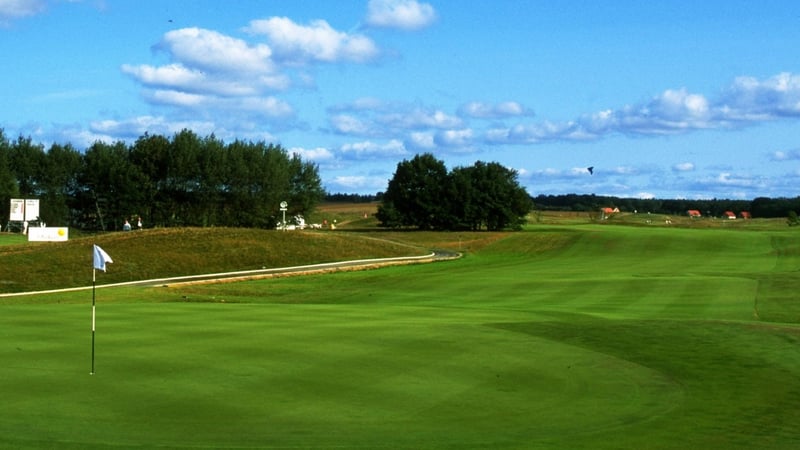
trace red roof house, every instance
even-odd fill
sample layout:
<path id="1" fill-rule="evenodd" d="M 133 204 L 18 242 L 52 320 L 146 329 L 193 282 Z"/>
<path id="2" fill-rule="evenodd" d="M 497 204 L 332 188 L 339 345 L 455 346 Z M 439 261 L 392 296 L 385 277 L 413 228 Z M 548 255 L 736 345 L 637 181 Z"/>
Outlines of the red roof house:
<path id="1" fill-rule="evenodd" d="M 687 213 L 690 217 L 701 217 L 701 214 L 699 210 L 688 210 Z"/>

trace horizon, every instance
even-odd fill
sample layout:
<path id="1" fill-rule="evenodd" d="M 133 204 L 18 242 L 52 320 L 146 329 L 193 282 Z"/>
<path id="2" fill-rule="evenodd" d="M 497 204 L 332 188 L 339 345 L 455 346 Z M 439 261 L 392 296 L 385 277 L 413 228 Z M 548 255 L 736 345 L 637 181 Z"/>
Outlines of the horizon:
<path id="1" fill-rule="evenodd" d="M 453 0 L 367 0 L 305 4 L 287 0 L 226 2 L 220 1 L 0 0 L 0 48 L 9 63 L 0 76 L 4 102 L 0 112 L 0 126 L 8 137 L 25 136 L 45 146 L 70 143 L 81 151 L 95 141 L 132 143 L 145 133 L 170 136 L 184 129 L 229 141 L 239 139 L 275 143 L 317 165 L 326 192 L 373 195 L 384 191 L 399 162 L 430 152 L 450 168 L 494 161 L 517 171 L 519 183 L 532 195 L 591 195 L 646 199 L 737 200 L 798 197 L 796 182 L 800 174 L 800 63 L 794 55 L 800 39 L 800 5 L 777 1 L 681 1 L 653 4 L 624 0 L 596 4 L 574 1 L 543 4 L 519 0 L 467 4 Z"/>

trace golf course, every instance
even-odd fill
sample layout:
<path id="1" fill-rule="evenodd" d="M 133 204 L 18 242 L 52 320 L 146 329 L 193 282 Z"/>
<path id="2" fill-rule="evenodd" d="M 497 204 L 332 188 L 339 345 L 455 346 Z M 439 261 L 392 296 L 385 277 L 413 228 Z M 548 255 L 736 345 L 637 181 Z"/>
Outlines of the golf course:
<path id="1" fill-rule="evenodd" d="M 562 219 L 545 217 L 516 232 L 435 233 L 349 228 L 301 231 L 171 229 L 72 237 L 68 243 L 29 243 L 14 236 L 2 236 L 0 282 L 0 448 L 61 449 L 302 449 L 800 449 L 800 234 L 783 221 L 665 223 L 641 219 L 595 222 L 576 216 Z M 460 259 L 302 274 L 259 276 L 234 281 L 125 284 L 134 281 L 360 259 L 426 255 L 435 249 L 460 253 Z M 92 289 L 92 245 L 96 242 L 114 259 Z M 91 296 L 96 295 L 96 371 L 91 375 Z M 25 295 L 13 294 L 77 286 L 86 289 Z"/>

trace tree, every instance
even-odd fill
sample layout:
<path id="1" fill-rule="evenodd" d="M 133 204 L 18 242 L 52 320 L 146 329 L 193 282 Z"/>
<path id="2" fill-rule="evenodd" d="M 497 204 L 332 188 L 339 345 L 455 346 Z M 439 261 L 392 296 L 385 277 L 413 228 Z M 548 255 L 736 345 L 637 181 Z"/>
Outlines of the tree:
<path id="1" fill-rule="evenodd" d="M 69 144 L 63 145 L 53 143 L 46 153 L 41 170 L 41 179 L 38 181 L 41 201 L 40 214 L 43 221 L 56 225 L 66 225 L 71 223 L 74 209 L 76 205 L 74 200 L 79 189 L 78 176 L 81 165 L 81 154 Z"/>
<path id="2" fill-rule="evenodd" d="M 378 211 L 378 219 L 387 226 L 414 226 L 420 229 L 434 229 L 441 228 L 447 221 L 445 215 L 447 209 L 443 203 L 448 177 L 447 170 L 443 162 L 437 159 L 429 152 L 398 163 L 396 171 L 389 183 Z"/>
<path id="3" fill-rule="evenodd" d="M 0 203 L 0 217 L 9 218 L 9 204 L 8 199 L 17 197 L 19 192 L 16 179 L 10 163 L 11 153 L 11 145 L 6 137 L 2 128 L 0 128 L 0 199 L 7 201 Z"/>
<path id="4" fill-rule="evenodd" d="M 456 213 L 460 215 L 461 222 L 468 225 L 470 229 L 477 230 L 484 227 L 488 230 L 495 231 L 507 228 L 518 229 L 525 223 L 525 216 L 532 210 L 532 202 L 526 191 L 518 184 L 516 171 L 507 168 L 495 162 L 489 163 L 478 161 L 473 166 L 454 169 L 452 177 L 457 186 L 458 201 L 452 203 L 460 209 Z"/>
<path id="5" fill-rule="evenodd" d="M 448 174 L 444 164 L 428 153 L 400 163 L 384 194 L 376 216 L 383 226 L 393 227 L 406 226 L 415 226 L 421 229 L 454 230 L 459 229 L 481 230 L 519 229 L 533 205 L 528 193 L 518 184 L 516 172 L 497 163 L 486 163 L 479 161 L 469 167 L 458 167 Z"/>
<path id="6" fill-rule="evenodd" d="M 25 198 L 38 198 L 41 193 L 39 184 L 42 178 L 41 169 L 44 164 L 44 148 L 40 145 L 33 143 L 30 137 L 26 138 L 19 136 L 17 140 L 11 144 L 9 158 L 9 164 L 16 177 L 19 194 Z"/>
<path id="7" fill-rule="evenodd" d="M 318 172 L 318 166 L 310 162 L 305 162 L 295 153 L 289 162 L 290 187 L 289 202 L 290 206 L 295 212 L 303 215 L 307 215 L 324 198 L 325 194 Z"/>
<path id="8" fill-rule="evenodd" d="M 108 144 L 97 141 L 83 155 L 82 172 L 79 179 L 82 186 L 79 202 L 84 212 L 80 223 L 104 230 L 110 225 L 112 229 L 120 230 L 125 220 L 138 213 L 142 203 L 139 187 L 143 178 L 140 170 L 130 162 L 128 149 L 123 142 Z"/>

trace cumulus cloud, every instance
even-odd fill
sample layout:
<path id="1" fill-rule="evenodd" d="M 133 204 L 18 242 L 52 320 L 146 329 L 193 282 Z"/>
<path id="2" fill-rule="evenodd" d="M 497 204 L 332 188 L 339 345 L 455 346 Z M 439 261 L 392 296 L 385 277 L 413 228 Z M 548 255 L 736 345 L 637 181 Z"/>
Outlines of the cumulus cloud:
<path id="1" fill-rule="evenodd" d="M 693 93 L 684 88 L 667 90 L 643 103 L 623 106 L 618 109 L 608 109 L 584 115 L 572 121 L 531 123 L 490 129 L 484 134 L 487 142 L 501 144 L 525 144 L 558 140 L 595 140 L 615 133 L 633 135 L 669 135 L 709 129 L 723 129 L 746 126 L 789 117 L 800 117 L 800 75 L 783 73 L 761 80 L 751 77 L 739 77 L 716 98 L 710 99 L 701 94 Z"/>
<path id="2" fill-rule="evenodd" d="M 372 40 L 363 35 L 347 33 L 335 30 L 325 20 L 316 20 L 307 25 L 300 25 L 285 17 L 271 17 L 273 18 L 252 21 L 244 30 L 252 34 L 265 36 L 275 53 L 275 57 L 288 64 L 304 64 L 308 62 L 330 62 L 344 61 L 365 62 L 373 59 L 379 54 L 378 49 Z"/>
<path id="3" fill-rule="evenodd" d="M 423 28 L 432 24 L 436 19 L 437 15 L 435 9 L 429 3 L 422 3 L 415 0 L 370 0 L 367 7 L 367 11 L 366 22 L 368 26 L 379 28 L 393 28 L 405 30 L 414 30 Z"/>
<path id="4" fill-rule="evenodd" d="M 166 33 L 156 48 L 166 51 L 174 59 L 194 68 L 207 71 L 229 73 L 270 73 L 276 69 L 271 59 L 272 51 L 270 47 L 264 44 L 256 44 L 252 45 L 242 40 L 227 36 L 215 31 L 193 27 L 174 30 Z"/>
<path id="5" fill-rule="evenodd" d="M 418 140 L 412 136 L 422 137 L 427 143 L 432 143 L 436 131 L 446 132 L 463 128 L 463 122 L 461 118 L 447 113 L 439 109 L 404 103 L 383 102 L 373 99 L 364 98 L 352 103 L 329 108 L 329 122 L 334 132 L 341 134 L 364 137 L 376 137 L 395 138 L 399 136 L 411 136 L 413 140 Z M 417 145 L 411 145 L 418 148 L 422 143 L 421 139 Z"/>
<path id="6" fill-rule="evenodd" d="M 147 64 L 123 64 L 120 70 L 141 85 L 143 98 L 153 106 L 173 108 L 185 116 L 216 117 L 220 123 L 235 127 L 236 123 L 251 124 L 265 118 L 270 120 L 269 125 L 282 128 L 296 126 L 294 109 L 289 103 L 274 96 L 297 85 L 305 87 L 314 85 L 308 73 L 296 70 L 299 65 L 346 62 L 363 63 L 375 58 L 379 52 L 377 46 L 366 36 L 337 31 L 323 20 L 312 21 L 309 25 L 300 25 L 285 17 L 273 17 L 268 19 L 254 20 L 242 30 L 254 38 L 262 38 L 262 42 L 253 42 L 216 31 L 197 27 L 180 28 L 166 33 L 153 48 L 167 55 L 169 63 L 158 66 Z M 331 120 L 335 131 L 347 134 L 366 134 L 368 130 L 359 124 L 360 119 L 341 116 Z"/>
<path id="7" fill-rule="evenodd" d="M 406 144 L 408 147 L 419 150 L 431 150 L 437 147 L 434 141 L 434 137 L 433 133 L 417 131 L 409 134 Z"/>
<path id="8" fill-rule="evenodd" d="M 676 172 L 687 172 L 692 171 L 695 169 L 695 165 L 693 163 L 689 162 L 682 162 L 684 163 L 679 163 L 672 166 L 672 170 Z"/>

